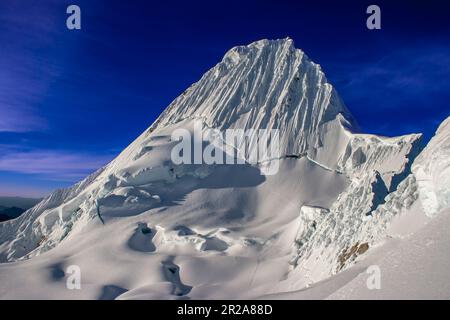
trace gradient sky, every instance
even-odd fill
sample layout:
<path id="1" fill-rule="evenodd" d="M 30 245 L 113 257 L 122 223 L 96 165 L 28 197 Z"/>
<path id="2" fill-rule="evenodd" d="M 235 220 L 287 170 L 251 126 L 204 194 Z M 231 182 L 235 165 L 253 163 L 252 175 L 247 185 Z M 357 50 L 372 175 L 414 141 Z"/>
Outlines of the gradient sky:
<path id="1" fill-rule="evenodd" d="M 450 3 L 444 0 L 410 1 L 233 1 L 220 1 L 54 0 L 1 0 L 0 5 L 0 195 L 42 196 L 56 188 L 69 186 L 109 161 L 148 127 L 169 103 L 219 61 L 228 49 L 264 38 L 293 38 L 296 46 L 304 50 L 312 60 L 320 64 L 365 132 L 389 135 L 423 132 L 428 140 L 440 122 L 450 114 Z M 382 9 L 382 30 L 371 31 L 366 28 L 366 6 L 376 3 Z M 66 9 L 69 4 L 80 5 L 82 13 L 82 30 L 70 31 L 66 28 Z"/>

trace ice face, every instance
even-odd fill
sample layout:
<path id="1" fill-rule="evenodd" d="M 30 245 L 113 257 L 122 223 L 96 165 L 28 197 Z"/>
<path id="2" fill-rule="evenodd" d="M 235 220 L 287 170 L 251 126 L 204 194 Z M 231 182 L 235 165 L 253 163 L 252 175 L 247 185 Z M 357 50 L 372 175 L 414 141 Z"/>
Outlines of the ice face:
<path id="1" fill-rule="evenodd" d="M 153 129 L 157 126 L 162 127 L 188 119 L 196 118 L 203 120 L 208 127 L 223 129 L 277 129 L 280 133 L 281 154 L 301 154 L 320 145 L 318 138 L 323 126 L 328 122 L 337 120 L 338 115 L 343 115 L 345 121 L 349 127 L 358 128 L 352 117 L 334 88 L 327 80 L 319 65 L 312 62 L 302 51 L 295 48 L 291 39 L 263 40 L 245 46 L 235 47 L 226 54 L 222 61 L 210 70 L 197 82 L 171 103 L 155 123 Z"/>
<path id="2" fill-rule="evenodd" d="M 427 215 L 432 216 L 436 215 L 440 210 L 450 205 L 450 116 L 441 124 L 436 133 L 427 146 L 413 164 L 413 171 L 416 177 L 419 187 L 419 195 L 423 208 Z"/>

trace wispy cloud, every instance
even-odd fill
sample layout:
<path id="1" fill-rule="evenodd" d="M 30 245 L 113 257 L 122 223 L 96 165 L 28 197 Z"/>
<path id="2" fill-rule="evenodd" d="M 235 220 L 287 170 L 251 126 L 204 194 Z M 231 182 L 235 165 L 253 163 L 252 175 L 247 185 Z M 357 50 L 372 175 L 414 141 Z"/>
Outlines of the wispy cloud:
<path id="1" fill-rule="evenodd" d="M 114 155 L 103 155 L 81 154 L 73 153 L 66 151 L 38 150 L 26 151 L 14 151 L 9 148 L 8 152 L 3 152 L 0 156 L 0 171 L 42 176 L 47 180 L 53 180 L 71 182 L 75 182 L 82 179 L 92 172 L 108 163 L 112 159 Z"/>
<path id="2" fill-rule="evenodd" d="M 44 187 L 42 186 L 37 187 L 20 185 L 15 185 L 11 183 L 3 184 L 5 183 L 0 182 L 0 196 L 13 197 L 20 196 L 25 197 L 38 198 L 42 198 L 46 196 L 52 192 L 55 188 Z"/>
<path id="3" fill-rule="evenodd" d="M 18 57 L 10 58 L 6 52 L 0 55 L 0 66 L 1 70 L 0 77 L 0 132 L 18 132 L 41 131 L 47 129 L 47 121 L 39 114 L 37 106 L 45 93 L 51 76 L 44 70 L 36 70 L 36 68 L 24 68 L 25 60 L 33 58 L 28 57 L 27 59 Z M 41 80 L 31 74 L 38 71 L 41 75 Z"/>
<path id="4" fill-rule="evenodd" d="M 450 80 L 450 46 L 443 44 L 431 44 L 420 46 L 386 50 L 384 55 L 373 57 L 356 56 L 351 60 L 343 60 L 343 63 L 333 66 L 335 76 L 333 80 L 347 105 L 351 109 L 362 126 L 364 130 L 376 133 L 395 135 L 416 132 L 424 132 L 427 138 L 433 135 L 437 124 L 449 115 L 448 107 Z"/>
<path id="5" fill-rule="evenodd" d="M 58 33 L 63 28 L 57 28 L 58 19 L 54 12 L 55 3 L 53 0 L 44 4 L 35 5 L 24 1 L 1 1 L 0 6 L 0 24 L 3 28 L 0 32 L 0 41 L 2 47 L 0 54 L 0 132 L 25 132 L 46 130 L 48 126 L 46 119 L 39 111 L 39 105 L 44 99 L 50 88 L 52 83 L 61 73 L 61 66 L 50 57 L 42 53 L 52 45 L 58 37 Z"/>
<path id="6" fill-rule="evenodd" d="M 0 132 L 19 132 L 41 131 L 47 129 L 47 121 L 33 111 L 27 108 L 15 108 L 13 103 L 6 106 L 0 107 Z"/>
<path id="7" fill-rule="evenodd" d="M 448 54 L 450 47 L 438 48 L 434 47 L 420 50 L 404 50 L 391 53 L 383 57 L 374 63 L 356 69 L 348 74 L 350 76 L 349 87 L 356 87 L 365 86 L 369 89 L 377 88 L 389 89 L 393 89 L 406 92 L 410 95 L 417 95 L 426 92 L 432 91 L 447 90 L 450 80 L 448 76 L 450 73 L 450 58 Z"/>

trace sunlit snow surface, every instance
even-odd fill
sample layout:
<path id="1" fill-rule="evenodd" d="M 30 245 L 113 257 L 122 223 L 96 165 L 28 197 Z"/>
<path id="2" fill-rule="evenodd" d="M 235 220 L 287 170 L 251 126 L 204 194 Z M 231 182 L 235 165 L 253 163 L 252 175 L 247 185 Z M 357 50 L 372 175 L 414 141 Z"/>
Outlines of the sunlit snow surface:
<path id="1" fill-rule="evenodd" d="M 449 182 L 450 129 L 448 119 L 439 129 L 436 136 L 422 152 L 421 136 L 416 134 L 390 138 L 360 133 L 355 121 L 319 67 L 293 46 L 292 39 L 270 41 L 266 40 L 231 49 L 220 62 L 172 103 L 154 124 L 139 137 L 112 162 L 72 188 L 55 192 L 17 219 L 0 224 L 0 279 L 0 298 L 168 299 L 255 298 L 277 297 L 292 298 L 356 298 L 368 296 L 364 281 L 365 268 L 371 263 L 379 263 L 386 270 L 391 288 L 395 288 L 396 273 L 412 260 L 402 252 L 417 252 L 415 263 L 432 270 L 422 259 L 433 259 L 432 251 L 424 250 L 431 229 L 436 236 L 433 243 L 445 240 L 447 226 L 428 221 L 449 205 Z M 172 131 L 181 128 L 193 131 L 194 121 L 202 121 L 204 126 L 220 129 L 278 129 L 281 134 L 281 155 L 279 173 L 263 176 L 260 165 L 173 165 L 170 152 L 177 142 L 171 140 Z M 82 290 L 66 289 L 67 268 L 72 264 L 81 268 Z M 450 280 L 443 276 L 437 297 L 450 297 Z M 425 298 L 432 294 L 432 288 L 424 288 L 422 297 L 419 287 L 404 296 Z M 379 290 L 376 297 L 395 297 L 392 290 Z M 434 285 L 423 280 L 418 286 Z M 441 255 L 436 261 L 446 260 Z"/>

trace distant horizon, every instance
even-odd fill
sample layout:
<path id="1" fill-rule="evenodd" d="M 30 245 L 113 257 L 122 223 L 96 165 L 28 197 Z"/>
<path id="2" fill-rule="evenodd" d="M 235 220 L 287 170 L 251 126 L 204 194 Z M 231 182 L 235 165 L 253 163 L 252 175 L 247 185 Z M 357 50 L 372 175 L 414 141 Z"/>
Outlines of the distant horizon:
<path id="1" fill-rule="evenodd" d="M 1 45 L 0 65 L 0 196 L 43 197 L 57 189 L 69 187 L 112 160 L 141 133 L 148 128 L 172 101 L 218 62 L 230 48 L 263 39 L 280 39 L 288 37 L 316 63 L 320 64 L 325 74 L 365 133 L 393 136 L 422 132 L 426 141 L 430 139 L 441 122 L 449 115 L 450 88 L 450 4 L 435 0 L 428 1 L 426 6 L 410 3 L 378 1 L 382 14 L 382 30 L 367 30 L 366 23 L 368 1 L 328 2 L 253 1 L 236 2 L 240 10 L 234 10 L 233 0 L 225 7 L 205 1 L 177 4 L 112 1 L 75 1 L 81 8 L 82 30 L 67 30 L 66 25 L 66 7 L 74 1 L 43 0 L 38 4 L 9 0 L 0 2 Z"/>
<path id="2" fill-rule="evenodd" d="M 9 198 L 14 199 L 18 198 L 16 199 L 28 199 L 39 200 L 43 198 L 41 197 L 32 197 L 16 196 L 4 195 L 0 195 L 0 199 Z"/>

